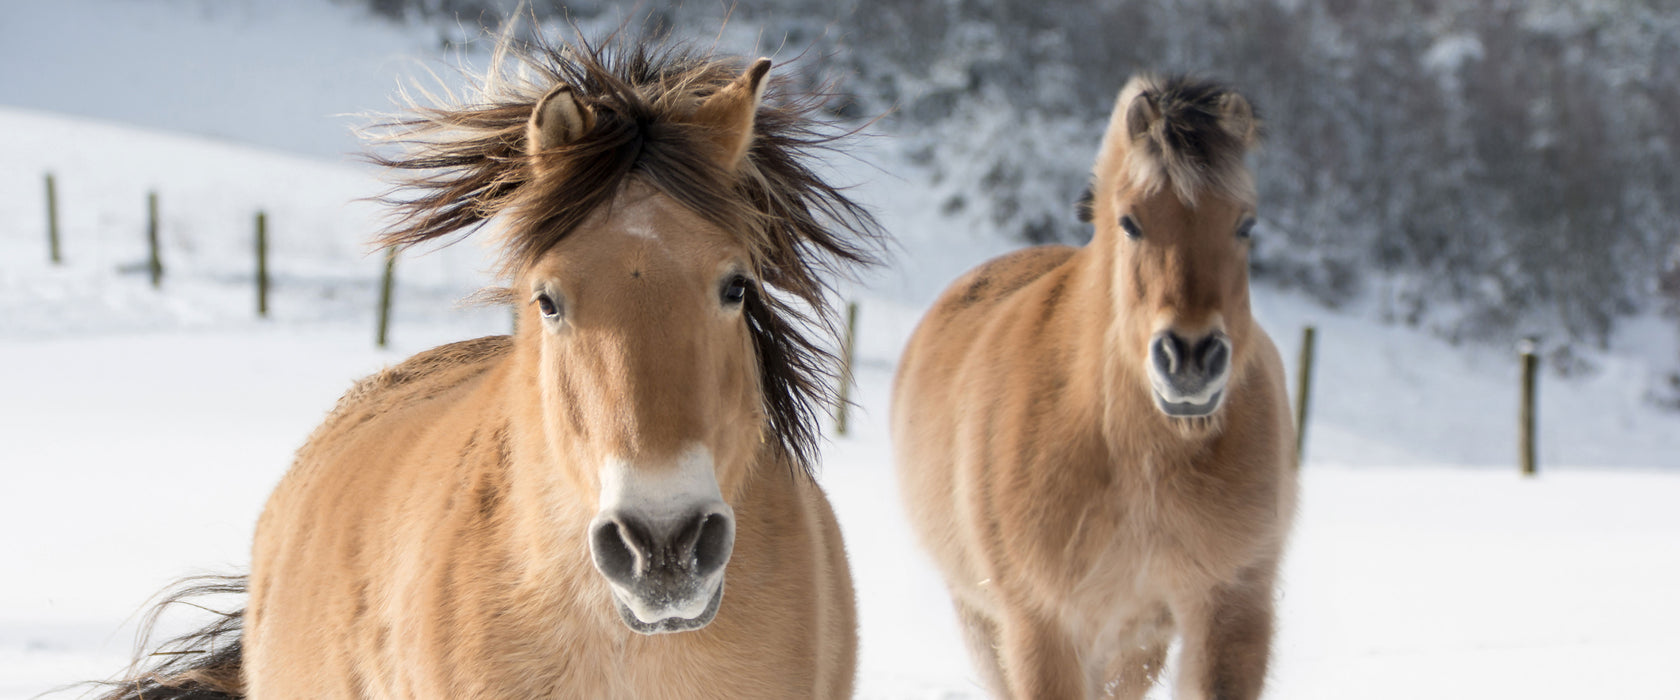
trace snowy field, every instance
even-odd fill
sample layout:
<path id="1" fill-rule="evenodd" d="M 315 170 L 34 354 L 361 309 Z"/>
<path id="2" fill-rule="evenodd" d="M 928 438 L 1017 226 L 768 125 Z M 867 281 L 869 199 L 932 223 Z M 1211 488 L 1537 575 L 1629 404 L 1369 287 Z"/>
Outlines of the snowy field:
<path id="1" fill-rule="evenodd" d="M 184 573 L 242 569 L 255 515 L 298 444 L 352 380 L 436 343 L 506 330 L 506 311 L 454 304 L 485 280 L 480 252 L 471 243 L 403 262 L 393 348 L 372 347 L 377 260 L 356 245 L 377 213 L 344 202 L 378 188 L 369 172 L 244 148 L 31 113 L 0 110 L 0 158 L 9 164 L 0 202 L 0 429 L 6 488 L 0 490 L 0 562 L 0 698 L 24 698 L 75 680 L 104 677 L 123 665 L 131 643 L 133 615 L 153 592 Z M 1680 693 L 1667 668 L 1680 649 L 1680 607 L 1671 592 L 1680 580 L 1680 495 L 1675 418 L 1644 409 L 1615 368 L 1588 380 L 1564 383 L 1548 376 L 1542 390 L 1542 477 L 1524 481 L 1512 468 L 1515 372 L 1508 355 L 1457 351 L 1424 336 L 1313 308 L 1287 295 L 1258 289 L 1257 312 L 1292 357 L 1295 329 L 1310 318 L 1323 338 L 1300 521 L 1285 574 L 1273 698 L 1675 697 Z M 862 288 L 859 429 L 829 444 L 821 473 L 845 527 L 858 583 L 863 639 L 860 698 L 978 698 L 940 583 L 912 544 L 897 504 L 885 430 L 887 391 L 896 353 L 920 312 L 920 301 L 899 302 Z M 249 211 L 268 206 L 276 236 L 273 318 L 254 320 L 249 257 Z M 155 291 L 135 264 L 142 259 L 142 182 L 164 191 L 165 283 Z M 64 185 L 65 266 L 46 264 L 38 173 L 51 166 Z M 938 255 L 940 268 L 959 269 L 981 254 L 917 248 L 914 235 L 879 287 L 927 285 L 917 259 Z M 914 224 L 887 192 L 865 188 L 882 199 L 889 227 Z M 77 144 L 45 151 L 39 143 Z"/>
<path id="2" fill-rule="evenodd" d="M 372 347 L 379 258 L 363 247 L 381 213 L 360 199 L 380 191 L 374 172 L 318 157 L 345 150 L 306 133 L 328 112 L 381 108 L 389 78 L 364 102 L 342 96 L 361 87 L 323 86 L 315 112 L 261 125 L 263 136 L 141 114 L 118 79 L 108 104 L 71 94 L 13 60 L 0 60 L 7 91 L 32 109 L 0 109 L 0 489 L 0 700 L 28 698 L 75 681 L 107 677 L 127 664 L 136 614 L 151 595 L 180 575 L 244 569 L 256 514 L 296 448 L 351 381 L 435 344 L 507 330 L 507 311 L 457 304 L 487 279 L 483 253 L 472 242 L 401 261 L 392 348 Z M 1672 667 L 1680 648 L 1680 418 L 1641 403 L 1648 365 L 1638 355 L 1597 355 L 1597 373 L 1569 380 L 1541 377 L 1541 477 L 1523 480 L 1515 472 L 1517 365 L 1512 351 L 1455 348 L 1414 331 L 1372 323 L 1359 305 L 1331 314 L 1287 293 L 1258 287 L 1255 313 L 1292 359 L 1302 325 L 1316 324 L 1320 338 L 1301 510 L 1281 589 L 1280 628 L 1269 698 L 1503 698 L 1680 698 Z M 862 304 L 857 430 L 828 442 L 820 475 L 842 519 L 858 588 L 862 634 L 859 697 L 882 700 L 980 699 L 938 577 L 914 546 L 898 505 L 886 434 L 887 390 L 899 349 L 931 296 L 960 271 L 1008 247 L 982 234 L 940 230 L 929 185 L 886 155 L 862 153 L 881 168 L 840 162 L 836 177 L 855 182 L 903 246 L 892 267 L 846 290 Z M 153 4 L 194 16 L 184 30 L 126 2 L 66 0 L 53 6 L 114 12 L 110 26 L 143 28 L 151 46 L 262 37 L 252 23 L 334 38 L 313 14 L 271 10 L 254 23 L 255 4 L 169 0 Z M 251 218 L 259 208 L 270 214 L 275 286 L 268 320 L 253 318 Z M 145 194 L 159 191 L 166 280 L 154 291 L 143 272 Z M 57 175 L 66 264 L 47 264 L 41 176 Z M 423 39 L 392 30 L 337 61 L 375 67 Z M 308 93 L 307 65 L 261 72 L 279 93 Z M 46 108 L 193 131 L 193 137 L 38 111 Z M 1632 324 L 1625 332 L 1671 348 L 1673 329 Z M 52 50 L 25 35 L 0 58 Z M 87 29 L 98 37 L 122 33 L 103 25 Z M 310 158 L 229 141 L 312 153 Z M 210 68 L 196 85 L 224 80 Z M 95 60 L 72 50 L 61 61 Z"/>

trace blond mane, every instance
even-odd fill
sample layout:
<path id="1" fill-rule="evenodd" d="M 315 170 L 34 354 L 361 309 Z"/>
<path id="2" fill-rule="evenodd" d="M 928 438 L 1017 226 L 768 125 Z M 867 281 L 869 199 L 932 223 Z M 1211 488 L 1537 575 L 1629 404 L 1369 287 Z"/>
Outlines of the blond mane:
<path id="1" fill-rule="evenodd" d="M 1259 142 L 1260 122 L 1251 105 L 1241 95 L 1218 83 L 1179 76 L 1164 78 L 1147 74 L 1133 78 L 1121 92 L 1112 118 L 1125 124 L 1111 124 L 1109 136 L 1125 135 L 1127 143 L 1104 143 L 1097 174 L 1112 173 L 1119 180 L 1111 185 L 1149 196 L 1169 188 L 1187 205 L 1194 206 L 1201 195 L 1209 194 L 1252 205 L 1257 198 L 1253 177 L 1244 163 L 1245 154 Z"/>

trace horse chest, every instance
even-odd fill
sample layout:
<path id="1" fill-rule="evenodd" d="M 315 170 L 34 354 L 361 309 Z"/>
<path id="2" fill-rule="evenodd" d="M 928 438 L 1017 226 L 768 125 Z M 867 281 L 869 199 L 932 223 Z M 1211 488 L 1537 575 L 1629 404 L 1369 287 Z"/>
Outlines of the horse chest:
<path id="1" fill-rule="evenodd" d="M 1114 475 L 1102 488 L 1073 490 L 1060 494 L 1058 502 L 1067 504 L 1069 525 L 1040 534 L 1044 541 L 1063 542 L 1050 566 L 1059 580 L 1072 583 L 1073 596 L 1091 598 L 1087 602 L 1101 609 L 1127 609 L 1133 602 L 1158 599 L 1162 592 L 1195 583 L 1210 582 L 1224 578 L 1253 546 L 1255 538 L 1217 515 L 1241 509 L 1236 503 L 1222 503 L 1220 490 L 1194 489 L 1195 480 L 1186 476 L 1187 466 L 1144 454 L 1108 467 Z"/>

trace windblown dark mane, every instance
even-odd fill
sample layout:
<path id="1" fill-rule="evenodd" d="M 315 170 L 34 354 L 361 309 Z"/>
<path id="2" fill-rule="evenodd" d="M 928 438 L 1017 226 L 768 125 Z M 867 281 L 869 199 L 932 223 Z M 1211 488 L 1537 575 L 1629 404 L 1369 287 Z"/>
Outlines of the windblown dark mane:
<path id="1" fill-rule="evenodd" d="M 153 646 L 151 637 L 162 614 L 177 604 L 207 610 L 198 600 L 230 595 L 244 595 L 248 590 L 245 576 L 199 576 L 178 581 L 147 614 L 141 623 L 137 649 L 144 650 L 122 680 L 94 684 L 109 689 L 98 700 L 226 700 L 243 697 L 241 629 L 244 611 L 224 612 L 211 610 L 217 618 L 204 628 Z"/>
<path id="2" fill-rule="evenodd" d="M 835 321 L 826 299 L 833 274 L 873 262 L 882 238 L 873 216 L 810 170 L 809 161 L 847 134 L 814 117 L 822 97 L 788 95 L 783 82 L 773 82 L 756 117 L 751 150 L 736 174 L 718 167 L 705 129 L 686 120 L 699 99 L 728 84 L 745 65 L 702 55 L 686 48 L 616 35 L 597 45 L 583 40 L 557 45 L 538 40 L 517 45 L 509 33 L 500 42 L 490 68 L 467 101 L 456 105 L 408 105 L 408 113 L 385 124 L 378 139 L 401 146 L 398 154 L 369 156 L 376 164 L 417 174 L 402 178 L 386 201 L 396 207 L 397 221 L 379 240 L 383 245 L 404 246 L 465 235 L 497 217 L 502 245 L 501 274 L 514 278 L 578 228 L 594 210 L 610 202 L 630 178 L 642 179 L 724 230 L 739 234 L 753 253 L 756 277 L 779 293 L 755 289 L 746 306 L 763 378 L 767 420 L 795 468 L 810 472 L 818 433 L 817 418 L 831 403 L 834 357 L 807 329 L 814 325 L 832 336 Z M 596 115 L 591 130 L 577 140 L 527 157 L 525 126 L 538 99 L 562 82 Z"/>

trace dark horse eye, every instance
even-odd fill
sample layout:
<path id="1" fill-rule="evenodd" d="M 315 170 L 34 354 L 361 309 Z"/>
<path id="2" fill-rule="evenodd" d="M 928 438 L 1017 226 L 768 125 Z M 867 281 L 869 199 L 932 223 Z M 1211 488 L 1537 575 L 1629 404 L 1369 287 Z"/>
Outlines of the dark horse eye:
<path id="1" fill-rule="evenodd" d="M 1244 220 L 1239 226 L 1236 232 L 1236 236 L 1240 239 L 1250 239 L 1256 223 L 1255 219 L 1250 218 Z"/>
<path id="2" fill-rule="evenodd" d="M 1135 240 L 1142 237 L 1141 229 L 1133 217 L 1129 215 L 1123 215 L 1118 223 L 1128 237 Z"/>
<path id="3" fill-rule="evenodd" d="M 722 292 L 722 302 L 726 305 L 740 305 L 745 299 L 748 286 L 748 282 L 745 277 L 737 275 L 730 278 Z"/>
<path id="4" fill-rule="evenodd" d="M 559 311 L 556 304 L 548 294 L 538 294 L 535 300 L 539 310 L 543 317 L 552 319 L 558 317 Z"/>

